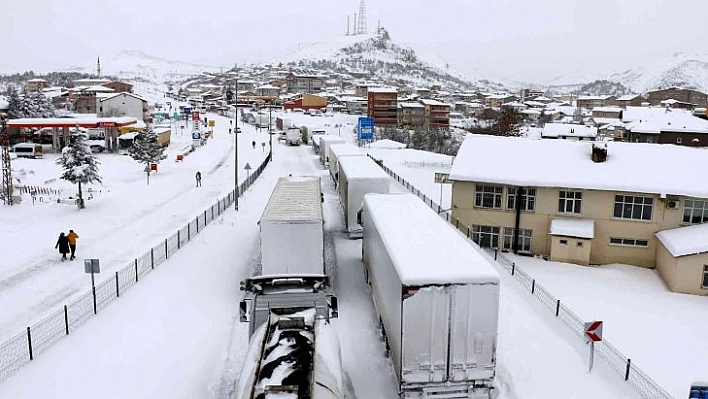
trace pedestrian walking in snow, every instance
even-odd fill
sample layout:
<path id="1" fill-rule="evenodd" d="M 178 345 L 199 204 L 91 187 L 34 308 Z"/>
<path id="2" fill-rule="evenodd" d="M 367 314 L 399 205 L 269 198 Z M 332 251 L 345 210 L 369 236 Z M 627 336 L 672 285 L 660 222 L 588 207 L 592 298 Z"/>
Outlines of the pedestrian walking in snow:
<path id="1" fill-rule="evenodd" d="M 58 238 L 57 242 L 54 249 L 58 248 L 60 253 L 62 254 L 62 259 L 61 257 L 62 262 L 67 259 L 66 258 L 66 254 L 70 252 L 69 241 L 67 237 L 65 236 L 64 232 L 61 232 Z"/>
<path id="2" fill-rule="evenodd" d="M 68 233 L 67 237 L 70 250 L 71 253 L 70 260 L 74 260 L 75 258 L 75 254 L 77 241 L 76 241 L 79 237 L 77 233 L 75 233 L 71 228 Z"/>
<path id="3" fill-rule="evenodd" d="M 254 141 L 252 141 L 252 146 L 254 150 L 256 146 L 256 142 Z"/>
<path id="4" fill-rule="evenodd" d="M 200 187 L 201 185 L 201 173 L 198 171 L 197 171 L 195 176 L 196 180 L 196 187 Z"/>

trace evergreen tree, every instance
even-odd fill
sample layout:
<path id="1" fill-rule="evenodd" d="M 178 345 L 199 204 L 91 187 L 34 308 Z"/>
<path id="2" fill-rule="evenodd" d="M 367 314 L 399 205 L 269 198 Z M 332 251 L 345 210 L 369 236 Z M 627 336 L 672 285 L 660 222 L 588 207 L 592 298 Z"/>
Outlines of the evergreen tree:
<path id="1" fill-rule="evenodd" d="M 234 93 L 231 87 L 229 87 L 231 86 L 227 87 L 225 94 L 225 100 L 227 104 L 231 104 L 234 100 Z"/>
<path id="2" fill-rule="evenodd" d="M 40 90 L 29 94 L 31 101 L 34 105 L 34 113 L 31 117 L 40 118 L 48 118 L 55 117 L 55 110 L 53 105 L 44 93 Z"/>
<path id="3" fill-rule="evenodd" d="M 146 164 L 147 184 L 149 184 L 150 168 L 150 163 L 158 163 L 168 156 L 164 153 L 166 149 L 157 142 L 157 136 L 150 126 L 147 131 L 139 134 L 133 139 L 133 145 L 129 148 L 128 152 L 131 157 L 138 162 Z"/>
<path id="4" fill-rule="evenodd" d="M 12 119 L 22 118 L 23 117 L 20 110 L 20 105 L 21 99 L 19 95 L 14 87 L 12 87 L 9 92 L 8 97 L 8 106 L 7 113 L 9 118 Z"/>
<path id="5" fill-rule="evenodd" d="M 100 163 L 97 159 L 97 157 L 93 155 L 89 146 L 86 142 L 87 138 L 86 134 L 82 133 L 77 133 L 72 139 L 70 145 L 63 148 L 61 157 L 55 163 L 65 169 L 60 178 L 78 185 L 78 202 L 79 208 L 84 208 L 84 203 L 82 195 L 82 184 L 96 182 L 101 183 L 101 178 L 99 174 L 98 166 Z"/>

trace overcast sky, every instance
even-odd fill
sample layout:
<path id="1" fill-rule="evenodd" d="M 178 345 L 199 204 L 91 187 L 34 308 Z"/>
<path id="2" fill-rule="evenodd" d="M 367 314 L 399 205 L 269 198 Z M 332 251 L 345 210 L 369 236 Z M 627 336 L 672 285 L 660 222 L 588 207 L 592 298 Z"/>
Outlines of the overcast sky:
<path id="1" fill-rule="evenodd" d="M 544 80 L 560 74 L 591 74 L 637 67 L 655 57 L 670 56 L 673 52 L 708 55 L 708 1 L 624 0 L 366 0 L 369 31 L 380 21 L 396 42 L 410 46 L 420 54 L 436 54 L 462 72 L 478 71 L 488 76 L 520 80 Z M 230 66 L 234 64 L 277 59 L 277 55 L 295 50 L 298 46 L 345 34 L 348 16 L 358 11 L 359 0 L 311 0 L 307 1 L 265 0 L 205 0 L 200 2 L 132 0 L 110 1 L 80 0 L 24 0 L 3 2 L 0 18 L 0 73 L 29 70 L 44 71 L 80 64 L 95 64 L 96 55 L 108 59 L 122 50 L 141 50 L 151 55 L 177 60 Z"/>

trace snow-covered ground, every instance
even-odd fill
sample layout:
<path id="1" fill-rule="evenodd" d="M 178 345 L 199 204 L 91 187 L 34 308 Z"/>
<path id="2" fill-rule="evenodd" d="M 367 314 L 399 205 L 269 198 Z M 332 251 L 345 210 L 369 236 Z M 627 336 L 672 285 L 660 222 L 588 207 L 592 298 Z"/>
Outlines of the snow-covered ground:
<path id="1" fill-rule="evenodd" d="M 228 210 L 132 289 L 0 385 L 0 397 L 105 398 L 230 398 L 247 348 L 247 325 L 238 322 L 239 281 L 251 275 L 258 259 L 258 220 L 278 177 L 289 174 L 321 176 L 325 200 L 326 231 L 334 240 L 340 317 L 332 322 L 339 335 L 350 398 L 397 398 L 393 373 L 382 342 L 360 258 L 361 242 L 344 237 L 341 208 L 332 183 L 309 146 L 291 147 L 274 141 L 274 161 L 240 201 L 239 211 Z M 95 196 L 83 210 L 53 202 L 32 202 L 28 195 L 20 205 L 0 208 L 0 239 L 4 244 L 0 275 L 0 343 L 90 288 L 90 277 L 83 272 L 82 258 L 101 258 L 100 281 L 171 234 L 234 188 L 234 146 L 227 119 L 210 115 L 217 121 L 215 138 L 177 164 L 173 155 L 190 139 L 186 130 L 173 136 L 170 158 L 162 162 L 147 186 L 141 165 L 123 155 L 100 154 L 105 187 L 94 187 Z M 705 340 L 700 339 L 706 327 L 700 316 L 680 324 L 679 316 L 705 313 L 706 298 L 668 294 L 652 271 L 625 266 L 587 268 L 519 257 L 516 261 L 583 318 L 606 320 L 605 336 L 676 397 L 687 396 L 689 381 L 707 375 Z M 516 280 L 502 272 L 497 381 L 499 398 L 639 398 L 634 389 L 598 357 L 592 372 L 587 372 L 589 348 L 530 295 Z M 451 158 L 412 150 L 374 150 L 384 163 L 438 202 L 441 187 L 433 181 L 434 172 L 446 172 Z M 40 160 L 13 160 L 14 175 L 25 181 L 71 191 L 71 187 L 50 180 L 59 175 L 51 154 Z M 267 155 L 267 134 L 244 125 L 239 139 L 239 175 L 244 180 L 246 161 L 254 167 Z M 351 141 L 355 117 L 339 115 L 334 118 L 289 114 L 295 123 L 324 128 Z M 78 262 L 60 262 L 54 246 L 58 232 L 71 228 L 78 232 Z M 194 188 L 194 172 L 202 171 L 204 187 Z M 449 186 L 443 186 L 443 207 L 449 207 Z M 251 148 L 252 139 L 266 146 Z M 403 191 L 396 183 L 392 190 Z"/>

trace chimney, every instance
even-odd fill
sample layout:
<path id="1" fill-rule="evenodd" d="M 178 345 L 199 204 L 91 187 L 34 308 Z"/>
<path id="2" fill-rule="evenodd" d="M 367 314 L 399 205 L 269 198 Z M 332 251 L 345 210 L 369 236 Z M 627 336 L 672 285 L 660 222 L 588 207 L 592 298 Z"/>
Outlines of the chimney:
<path id="1" fill-rule="evenodd" d="M 592 147 L 592 151 L 591 158 L 593 162 L 597 163 L 601 163 L 606 161 L 607 157 L 607 142 L 593 142 Z"/>

